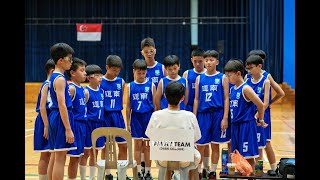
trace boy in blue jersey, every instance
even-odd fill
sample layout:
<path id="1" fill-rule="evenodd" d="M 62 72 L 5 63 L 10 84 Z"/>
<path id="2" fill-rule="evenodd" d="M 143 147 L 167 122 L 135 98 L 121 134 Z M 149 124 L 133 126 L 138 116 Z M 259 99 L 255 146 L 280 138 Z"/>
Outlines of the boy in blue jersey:
<path id="1" fill-rule="evenodd" d="M 197 146 L 199 151 L 203 157 L 204 151 L 204 145 L 211 143 L 211 163 L 210 172 L 208 176 L 210 180 L 216 178 L 216 170 L 219 158 L 219 144 L 225 144 L 230 142 L 230 131 L 228 127 L 229 98 L 229 82 L 227 77 L 223 73 L 219 72 L 216 68 L 219 63 L 218 56 L 219 58 L 219 53 L 214 50 L 209 50 L 204 53 L 205 62 L 205 66 L 208 70 L 203 74 L 199 75 L 196 79 L 195 86 L 195 96 L 194 103 L 193 112 L 197 117 L 198 122 L 201 130 L 202 136 L 197 142 Z M 205 169 L 203 169 L 203 177 L 207 177 L 207 172 L 205 173 Z M 201 167 L 198 167 L 198 172 L 201 173 Z"/>
<path id="2" fill-rule="evenodd" d="M 147 64 L 147 70 L 146 79 L 148 80 L 152 80 L 152 81 L 158 88 L 158 84 L 161 78 L 167 76 L 167 71 L 166 73 L 164 65 L 156 61 L 155 58 L 156 51 L 154 39 L 150 37 L 147 37 L 141 41 L 141 53 L 145 60 Z"/>
<path id="3" fill-rule="evenodd" d="M 77 145 L 75 141 L 74 132 L 74 119 L 72 109 L 72 100 L 70 95 L 69 86 L 67 82 L 66 78 L 64 74 L 66 70 L 70 69 L 72 62 L 72 54 L 74 54 L 74 50 L 68 44 L 64 43 L 58 43 L 53 45 L 50 49 L 51 57 L 55 63 L 55 69 L 51 75 L 49 81 L 49 91 L 47 99 L 49 103 L 49 107 L 51 112 L 48 118 L 48 127 L 49 143 L 51 151 L 52 151 L 49 164 L 48 173 L 48 179 L 63 180 L 64 174 L 64 167 L 66 159 L 66 155 L 67 151 L 77 149 Z"/>
<path id="4" fill-rule="evenodd" d="M 107 127 L 115 127 L 119 128 L 126 129 L 124 119 L 122 114 L 123 104 L 123 94 L 125 86 L 125 82 L 122 78 L 118 76 L 122 67 L 122 61 L 120 57 L 116 55 L 109 55 L 106 59 L 106 72 L 102 79 L 101 85 L 100 86 L 103 91 L 104 99 L 104 120 Z M 118 157 L 119 160 L 127 160 L 127 145 L 126 141 L 122 138 L 116 136 L 116 142 L 117 140 L 119 150 Z M 113 177 L 108 168 L 106 171 L 107 176 L 105 177 L 112 179 Z M 104 155 L 105 148 L 103 148 L 102 155 Z M 106 157 L 102 157 L 103 160 Z"/>
<path id="5" fill-rule="evenodd" d="M 268 126 L 264 129 L 265 131 L 266 139 L 266 147 L 265 149 L 270 166 L 273 171 L 275 171 L 277 166 L 275 155 L 271 144 L 271 120 L 270 109 L 270 105 L 274 103 L 286 95 L 285 94 L 284 92 L 277 82 L 273 79 L 272 75 L 261 68 L 261 73 L 263 73 L 263 76 L 267 76 L 270 82 L 270 86 L 275 90 L 276 94 L 272 99 L 271 91 L 270 94 L 270 99 L 269 108 L 266 109 L 265 114 L 265 118 L 267 124 L 268 122 Z M 262 50 L 257 49 L 255 50 L 251 50 L 248 54 L 248 56 L 253 55 L 258 55 L 262 58 L 263 62 L 263 64 L 266 58 L 266 53 Z M 250 74 L 246 74 L 245 79 L 250 78 Z"/>
<path id="6" fill-rule="evenodd" d="M 186 79 L 182 77 L 178 74 L 180 68 L 180 64 L 179 59 L 176 55 L 169 55 L 165 57 L 163 62 L 166 70 L 168 72 L 168 76 L 165 77 L 161 79 L 158 85 L 158 86 L 155 99 L 156 110 L 164 109 L 168 107 L 168 102 L 165 96 L 164 97 L 164 92 L 165 88 L 169 82 L 174 81 L 176 81 L 183 84 L 186 89 L 185 92 L 185 99 L 181 102 L 180 107 L 181 110 L 184 110 L 186 105 L 188 101 L 188 84 Z"/>
<path id="7" fill-rule="evenodd" d="M 48 59 L 44 67 L 47 75 L 47 80 L 43 82 L 43 83 L 39 91 L 36 108 L 36 112 L 38 112 L 38 114 L 35 120 L 34 131 L 34 151 L 39 152 L 40 152 L 40 157 L 38 165 L 38 168 L 39 180 L 47 180 L 48 177 L 47 174 L 48 165 L 50 157 L 50 153 L 49 151 L 50 149 L 48 141 L 48 116 L 51 112 L 48 106 L 47 98 L 48 90 L 49 79 L 53 71 L 54 71 L 55 65 L 54 61 L 52 59 Z"/>
<path id="8" fill-rule="evenodd" d="M 167 72 L 164 67 L 164 65 L 160 63 L 155 60 L 156 51 L 154 39 L 150 37 L 147 37 L 142 40 L 140 45 L 141 49 L 141 53 L 145 60 L 147 64 L 147 72 L 146 77 L 147 81 L 151 80 L 155 85 L 157 89 L 160 79 L 166 76 L 167 76 Z M 141 170 L 144 172 L 145 165 L 144 160 L 144 146 L 142 146 L 141 163 L 143 169 Z"/>
<path id="9" fill-rule="evenodd" d="M 262 101 L 264 105 L 265 114 L 264 116 L 264 120 L 266 123 L 266 109 L 269 108 L 269 104 L 270 90 L 271 92 L 270 86 L 270 82 L 267 76 L 263 76 L 261 72 L 261 68 L 263 64 L 263 61 L 261 57 L 257 55 L 251 55 L 246 59 L 245 64 L 245 68 L 249 75 L 250 74 L 251 78 L 247 79 L 246 82 L 248 85 L 252 87 L 252 88 Z M 257 139 L 259 150 L 259 156 L 256 160 L 262 160 L 263 154 L 262 155 L 262 151 L 266 146 L 266 138 L 264 130 L 265 129 L 260 126 L 258 127 L 257 128 Z"/>
<path id="10" fill-rule="evenodd" d="M 152 179 L 150 174 L 151 166 L 150 153 L 149 138 L 145 134 L 145 132 L 151 116 L 154 111 L 154 100 L 156 89 L 154 83 L 145 79 L 146 75 L 147 65 L 145 60 L 138 59 L 133 62 L 133 71 L 135 79 L 134 81 L 130 82 L 126 88 L 128 93 L 127 100 L 126 113 L 127 125 L 128 129 L 131 133 L 134 140 L 134 158 L 137 162 L 138 178 L 142 180 L 141 161 L 141 147 L 144 146 L 145 162 L 145 173 L 144 178 Z"/>
<path id="11" fill-rule="evenodd" d="M 104 106 L 103 99 L 104 101 L 103 93 L 102 89 L 99 87 L 101 83 L 103 74 L 102 70 L 99 66 L 94 64 L 89 64 L 85 69 L 87 76 L 88 84 L 85 89 L 85 94 L 87 98 L 87 113 L 86 111 L 88 121 L 87 122 L 87 126 L 85 138 L 84 154 L 81 158 L 80 163 L 80 168 L 83 172 L 79 174 L 85 179 L 85 171 L 88 157 L 89 155 L 89 165 L 90 169 L 89 180 L 92 180 L 95 176 L 96 172 L 96 168 L 94 162 L 93 150 L 92 147 L 91 134 L 94 129 L 101 127 L 105 127 L 104 116 Z M 104 148 L 105 140 L 103 137 L 97 138 L 96 147 L 97 148 L 96 152 L 98 155 L 98 150 L 102 149 Z"/>
<path id="12" fill-rule="evenodd" d="M 230 105 L 231 127 L 231 145 L 233 152 L 236 148 L 242 156 L 248 160 L 254 171 L 255 163 L 255 158 L 259 156 L 257 140 L 257 126 L 266 127 L 264 120 L 264 114 L 263 103 L 261 100 L 251 87 L 243 81 L 244 65 L 240 59 L 230 59 L 226 64 L 224 68 L 225 74 L 228 78 L 230 82 L 235 85 L 230 89 Z M 258 120 L 255 119 L 255 108 L 257 108 L 258 114 L 257 113 Z"/>
<path id="13" fill-rule="evenodd" d="M 197 76 L 206 72 L 206 71 L 203 54 L 204 54 L 204 50 L 200 49 L 194 49 L 191 53 L 191 61 L 193 65 L 194 68 L 187 70 L 183 73 L 183 77 L 187 79 L 188 85 L 188 92 L 189 96 L 188 98 L 188 102 L 185 108 L 185 110 L 192 112 L 193 112 L 193 108 L 195 91 L 195 81 Z M 209 169 L 209 158 L 210 154 L 209 145 L 205 145 L 204 155 L 203 160 L 202 162 L 205 169 Z"/>
<path id="14" fill-rule="evenodd" d="M 86 63 L 84 60 L 74 57 L 72 64 L 70 69 L 66 71 L 71 80 L 69 84 L 70 95 L 71 95 L 73 107 L 72 111 L 74 116 L 74 126 L 75 130 L 74 132 L 75 140 L 77 144 L 77 149 L 68 151 L 67 154 L 70 158 L 68 169 L 68 180 L 76 180 L 77 173 L 80 157 L 84 154 L 84 150 L 86 131 L 87 122 L 86 107 L 86 98 L 85 94 L 84 89 L 80 84 L 86 80 L 86 74 L 85 69 Z M 80 169 L 80 174 L 84 171 Z"/>

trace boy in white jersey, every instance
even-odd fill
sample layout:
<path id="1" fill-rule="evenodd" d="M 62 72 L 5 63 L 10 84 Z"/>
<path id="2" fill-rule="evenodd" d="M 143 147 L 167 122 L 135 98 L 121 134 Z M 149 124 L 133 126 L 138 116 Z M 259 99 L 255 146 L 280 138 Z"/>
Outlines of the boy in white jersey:
<path id="1" fill-rule="evenodd" d="M 145 134 L 149 137 L 151 136 L 151 129 L 155 128 L 168 129 L 166 128 L 175 129 L 194 129 L 194 138 L 195 142 L 201 138 L 201 133 L 197 121 L 196 117 L 193 113 L 184 110 L 180 110 L 180 105 L 179 105 L 182 101 L 184 97 L 185 91 L 185 87 L 181 83 L 174 81 L 169 82 L 165 89 L 165 94 L 167 98 L 168 102 L 168 108 L 163 109 L 158 111 L 155 111 L 152 115 Z M 195 148 L 194 155 L 194 162 L 196 166 L 199 164 L 201 157 L 200 153 Z M 169 180 L 172 173 L 168 172 L 166 174 L 166 179 Z M 189 177 L 195 176 L 191 173 Z"/>
<path id="2" fill-rule="evenodd" d="M 75 129 L 74 133 L 75 137 L 75 141 L 77 141 L 77 149 L 68 151 L 67 154 L 70 158 L 68 169 L 68 180 L 75 180 L 77 175 L 79 162 L 80 158 L 84 153 L 85 140 L 87 124 L 86 105 L 87 99 L 85 95 L 84 89 L 80 84 L 86 80 L 86 74 L 85 69 L 86 63 L 84 60 L 74 57 L 72 64 L 70 69 L 66 71 L 68 76 L 70 77 L 71 81 L 69 85 L 70 94 L 72 98 L 73 109 L 72 109 L 74 116 L 74 125 Z M 83 173 L 81 167 L 80 169 L 80 174 Z"/>
<path id="3" fill-rule="evenodd" d="M 261 73 L 268 78 L 270 82 L 270 86 L 275 90 L 276 94 L 272 99 L 271 91 L 270 94 L 270 100 L 269 107 L 265 112 L 265 119 L 267 124 L 268 122 L 269 126 L 263 130 L 265 130 L 266 142 L 266 147 L 265 149 L 270 166 L 273 171 L 275 171 L 277 166 L 275 155 L 271 144 L 271 122 L 270 105 L 274 103 L 286 95 L 285 94 L 284 92 L 277 82 L 273 79 L 272 75 L 261 68 Z M 252 50 L 248 53 L 248 57 L 251 55 L 258 55 L 262 58 L 263 62 L 263 64 L 266 59 L 266 54 L 263 50 L 255 49 L 256 50 Z M 251 75 L 247 73 L 244 79 L 245 80 Z"/>
<path id="4" fill-rule="evenodd" d="M 230 83 L 234 84 L 234 86 L 230 88 L 230 105 L 231 127 L 231 147 L 233 152 L 236 148 L 242 156 L 247 159 L 251 166 L 254 172 L 255 162 L 255 158 L 259 156 L 257 140 L 257 126 L 267 127 L 264 121 L 264 114 L 263 103 L 258 96 L 249 85 L 245 83 L 243 79 L 244 67 L 243 62 L 239 59 L 230 59 L 226 64 L 224 68 L 225 74 L 229 79 Z M 258 119 L 256 122 L 255 115 L 255 108 L 257 108 L 258 114 Z"/>
<path id="5" fill-rule="evenodd" d="M 151 180 L 152 177 L 150 172 L 151 168 L 150 153 L 149 138 L 145 134 L 146 128 L 149 122 L 151 116 L 154 111 L 154 100 L 156 89 L 154 83 L 145 79 L 146 75 L 147 65 L 144 59 L 136 59 L 133 64 L 134 81 L 129 83 L 126 87 L 128 92 L 127 101 L 126 113 L 127 125 L 128 129 L 131 133 L 134 140 L 134 158 L 137 162 L 138 176 L 139 180 L 146 179 Z M 142 146 L 144 146 L 143 150 L 145 155 L 145 174 L 143 178 L 141 167 L 141 154 Z"/>
<path id="6" fill-rule="evenodd" d="M 40 152 L 40 158 L 38 164 L 38 168 L 39 180 L 47 180 L 48 176 L 47 175 L 47 171 L 50 157 L 48 137 L 48 117 L 51 111 L 49 109 L 47 100 L 48 90 L 49 79 L 53 71 L 54 71 L 55 65 L 54 60 L 50 59 L 46 62 L 45 66 L 45 70 L 47 75 L 47 80 L 43 82 L 38 95 L 37 105 L 36 108 L 36 112 L 38 112 L 38 114 L 35 120 L 34 131 L 34 151 L 39 152 Z"/>
<path id="7" fill-rule="evenodd" d="M 204 152 L 204 145 L 211 143 L 211 163 L 210 172 L 207 176 L 207 172 L 205 173 L 205 169 L 203 169 L 203 173 L 202 175 L 205 179 L 208 175 L 209 180 L 213 180 L 216 179 L 216 170 L 219 158 L 219 144 L 225 144 L 230 142 L 230 131 L 228 127 L 229 98 L 229 82 L 227 77 L 223 73 L 219 72 L 216 68 L 219 63 L 218 56 L 219 58 L 219 53 L 214 50 L 209 50 L 204 53 L 205 63 L 207 70 L 204 74 L 199 75 L 196 79 L 195 90 L 195 97 L 194 101 L 193 112 L 197 117 L 200 128 L 201 129 L 202 137 L 197 143 L 198 150 L 203 156 Z M 198 167 L 199 174 L 201 171 L 200 167 Z"/>

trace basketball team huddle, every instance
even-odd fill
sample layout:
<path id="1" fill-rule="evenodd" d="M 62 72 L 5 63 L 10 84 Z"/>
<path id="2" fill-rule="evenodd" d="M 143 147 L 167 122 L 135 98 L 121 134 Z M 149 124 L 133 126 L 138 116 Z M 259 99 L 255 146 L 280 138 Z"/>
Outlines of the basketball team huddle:
<path id="1" fill-rule="evenodd" d="M 219 53 L 213 49 L 205 51 L 199 48 L 195 49 L 191 52 L 191 60 L 193 68 L 185 71 L 182 76 L 179 75 L 180 65 L 179 57 L 175 55 L 167 55 L 160 64 L 155 60 L 156 48 L 154 40 L 149 37 L 141 40 L 141 53 L 144 59 L 137 59 L 132 63 L 134 81 L 126 83 L 119 75 L 123 66 L 121 58 L 117 55 L 109 55 L 106 59 L 106 71 L 104 75 L 102 68 L 94 64 L 87 64 L 84 60 L 72 56 L 74 49 L 65 43 L 57 43 L 50 48 L 51 57 L 45 65 L 47 80 L 43 83 L 39 92 L 36 110 L 38 114 L 35 122 L 34 135 L 34 150 L 41 153 L 38 167 L 39 179 L 63 179 L 66 156 L 70 157 L 68 168 L 68 179 L 75 180 L 79 169 L 81 180 L 86 180 L 87 163 L 90 171 L 89 180 L 94 179 L 96 175 L 91 138 L 91 134 L 94 129 L 101 127 L 114 127 L 126 129 L 131 133 L 134 143 L 134 158 L 137 163 L 138 179 L 152 180 L 150 155 L 149 136 L 150 128 L 190 128 L 195 130 L 195 159 L 200 177 L 206 177 L 211 180 L 216 179 L 216 171 L 220 155 L 219 148 L 220 144 L 227 144 L 230 153 L 237 149 L 243 157 L 245 157 L 254 169 L 257 160 L 262 160 L 264 149 L 272 170 L 276 170 L 276 160 L 271 144 L 271 126 L 270 105 L 277 101 L 284 96 L 284 92 L 271 75 L 262 68 L 267 54 L 262 50 L 253 50 L 249 52 L 246 61 L 235 58 L 230 59 L 223 68 L 224 73 L 217 70 L 219 63 Z M 118 160 L 127 160 L 127 144 L 123 138 L 116 137 L 119 151 Z M 101 150 L 101 159 L 105 159 L 105 140 L 102 136 L 96 141 L 97 152 Z M 110 169 L 106 169 L 106 179 L 113 179 Z M 277 93 L 272 96 L 272 88 Z M 87 82 L 86 87 L 80 84 Z M 122 111 L 126 104 L 124 115 Z"/>

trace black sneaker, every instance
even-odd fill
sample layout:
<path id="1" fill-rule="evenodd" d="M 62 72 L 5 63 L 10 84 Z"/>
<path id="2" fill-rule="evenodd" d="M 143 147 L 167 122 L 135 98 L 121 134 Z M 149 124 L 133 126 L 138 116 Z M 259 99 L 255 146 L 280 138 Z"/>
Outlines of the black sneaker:
<path id="1" fill-rule="evenodd" d="M 210 172 L 208 176 L 208 180 L 216 180 L 216 172 Z"/>
<path id="2" fill-rule="evenodd" d="M 126 180 L 131 180 L 127 175 L 126 176 Z M 117 173 L 117 180 L 118 180 L 118 171 Z M 111 180 L 113 180 L 112 178 Z"/>
<path id="3" fill-rule="evenodd" d="M 138 180 L 144 180 L 143 176 L 139 171 L 138 174 Z"/>
<path id="4" fill-rule="evenodd" d="M 199 173 L 199 180 L 203 179 L 202 178 L 202 173 Z"/>
<path id="5" fill-rule="evenodd" d="M 208 176 L 210 172 L 209 170 L 205 169 L 203 169 L 202 172 L 202 178 L 208 178 Z"/>
<path id="6" fill-rule="evenodd" d="M 151 175 L 150 171 L 149 171 L 145 174 L 144 179 L 145 180 L 153 180 L 152 176 Z"/>
<path id="7" fill-rule="evenodd" d="M 113 175 L 111 174 L 107 175 L 105 177 L 106 180 L 113 180 Z"/>

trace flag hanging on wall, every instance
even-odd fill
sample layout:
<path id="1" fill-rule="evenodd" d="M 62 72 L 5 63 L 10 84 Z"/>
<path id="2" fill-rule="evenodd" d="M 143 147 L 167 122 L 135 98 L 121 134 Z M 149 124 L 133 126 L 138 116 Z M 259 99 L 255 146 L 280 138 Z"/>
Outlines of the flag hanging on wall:
<path id="1" fill-rule="evenodd" d="M 77 23 L 76 25 L 77 29 L 77 41 L 101 41 L 102 24 L 93 24 L 89 23 L 85 24 L 81 24 Z"/>

